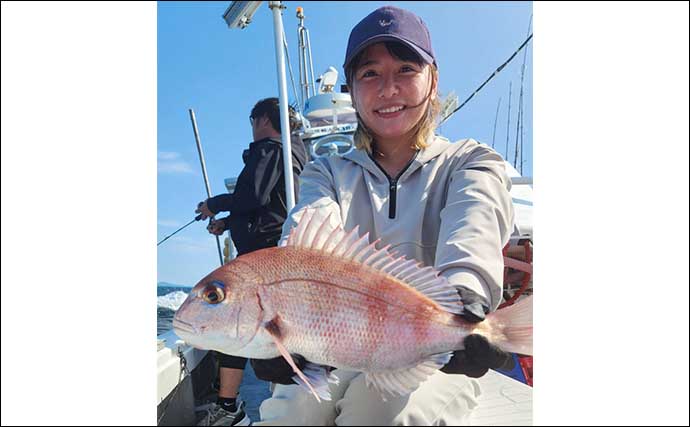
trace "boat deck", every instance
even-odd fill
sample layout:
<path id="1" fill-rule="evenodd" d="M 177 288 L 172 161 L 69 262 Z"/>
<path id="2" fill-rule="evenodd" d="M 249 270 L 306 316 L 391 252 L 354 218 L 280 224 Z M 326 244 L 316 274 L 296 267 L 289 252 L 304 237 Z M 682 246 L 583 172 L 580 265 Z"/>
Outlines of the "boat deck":
<path id="1" fill-rule="evenodd" d="M 532 425 L 532 387 L 500 373 L 491 370 L 479 380 L 482 392 L 478 400 L 479 404 L 470 417 L 469 424 L 479 426 L 509 426 Z M 187 385 L 188 390 L 179 393 L 175 402 L 163 402 L 174 389 L 179 380 L 179 359 L 172 350 L 176 345 L 177 338 L 174 332 L 170 331 L 159 338 L 166 337 L 166 342 L 159 342 L 159 373 L 158 377 L 159 399 L 159 425 L 193 425 L 195 399 L 199 405 L 198 395 L 200 384 L 195 387 Z M 253 420 L 259 419 L 259 407 L 262 401 L 270 396 L 268 383 L 258 380 L 248 365 L 239 391 L 247 404 L 246 411 Z M 200 364 L 207 352 L 182 345 L 189 368 L 193 370 Z M 196 379 L 211 381 L 215 375 L 211 370 Z M 163 412 L 172 412 L 164 417 Z M 183 406 L 185 399 L 190 401 Z M 204 400 L 208 400 L 210 396 L 205 396 Z M 208 390 L 208 386 L 202 388 Z"/>
<path id="2" fill-rule="evenodd" d="M 479 405 L 473 412 L 470 418 L 470 425 L 479 426 L 519 426 L 532 425 L 532 387 L 494 371 L 490 371 L 479 380 L 483 394 L 479 398 Z"/>

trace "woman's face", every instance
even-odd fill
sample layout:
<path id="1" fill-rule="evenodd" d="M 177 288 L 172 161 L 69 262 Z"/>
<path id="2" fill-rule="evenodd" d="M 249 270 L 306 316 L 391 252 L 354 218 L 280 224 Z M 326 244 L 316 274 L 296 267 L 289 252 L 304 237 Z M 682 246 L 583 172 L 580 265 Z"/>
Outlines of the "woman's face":
<path id="1" fill-rule="evenodd" d="M 429 100 L 436 95 L 436 86 L 431 93 L 431 97 L 427 98 L 431 88 L 433 79 L 429 65 L 400 60 L 392 57 L 382 42 L 371 46 L 365 50 L 354 74 L 352 92 L 356 109 L 364 123 L 373 133 L 374 138 L 379 141 L 394 138 L 410 138 L 409 134 L 425 114 Z"/>

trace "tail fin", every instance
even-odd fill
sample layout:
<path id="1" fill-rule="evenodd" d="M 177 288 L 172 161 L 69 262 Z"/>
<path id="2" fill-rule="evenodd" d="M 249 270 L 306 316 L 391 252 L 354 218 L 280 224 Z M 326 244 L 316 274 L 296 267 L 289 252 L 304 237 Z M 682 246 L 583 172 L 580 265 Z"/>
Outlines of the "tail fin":
<path id="1" fill-rule="evenodd" d="M 532 296 L 529 296 L 512 305 L 499 310 L 487 315 L 487 321 L 495 328 L 490 341 L 505 351 L 528 355 L 532 355 L 533 335 L 533 329 Z"/>

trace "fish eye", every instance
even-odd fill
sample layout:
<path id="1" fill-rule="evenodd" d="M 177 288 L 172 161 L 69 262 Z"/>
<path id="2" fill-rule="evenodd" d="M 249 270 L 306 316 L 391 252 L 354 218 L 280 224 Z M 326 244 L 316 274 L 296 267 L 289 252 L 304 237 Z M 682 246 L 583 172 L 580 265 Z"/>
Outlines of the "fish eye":
<path id="1" fill-rule="evenodd" d="M 225 297 L 224 285 L 220 282 L 216 281 L 213 281 L 204 288 L 201 295 L 204 300 L 205 301 L 210 304 L 217 304 L 223 301 Z"/>

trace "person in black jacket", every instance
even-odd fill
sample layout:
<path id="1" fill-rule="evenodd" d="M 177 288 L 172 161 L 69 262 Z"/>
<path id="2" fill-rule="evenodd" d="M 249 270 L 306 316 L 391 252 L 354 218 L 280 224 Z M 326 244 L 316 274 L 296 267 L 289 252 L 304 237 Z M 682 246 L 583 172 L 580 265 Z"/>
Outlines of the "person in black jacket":
<path id="1" fill-rule="evenodd" d="M 244 167 L 237 179 L 234 192 L 213 197 L 199 203 L 195 212 L 203 214 L 201 219 L 212 218 L 208 228 L 211 234 L 220 235 L 228 228 L 239 255 L 277 245 L 287 213 L 281 135 L 279 98 L 267 98 L 258 102 L 251 111 L 250 118 L 254 140 L 243 154 Z M 220 366 L 220 384 L 217 404 L 210 409 L 207 418 L 203 420 L 203 425 L 249 425 L 249 420 L 240 404 L 236 402 L 239 387 L 247 359 L 216 352 Z M 298 194 L 298 178 L 308 159 L 304 145 L 299 137 L 294 133 L 300 125 L 294 110 L 290 107 L 290 121 L 293 181 L 296 195 Z M 220 212 L 230 212 L 229 216 L 222 218 L 214 218 Z"/>

